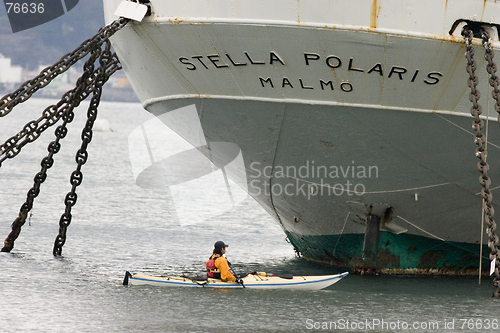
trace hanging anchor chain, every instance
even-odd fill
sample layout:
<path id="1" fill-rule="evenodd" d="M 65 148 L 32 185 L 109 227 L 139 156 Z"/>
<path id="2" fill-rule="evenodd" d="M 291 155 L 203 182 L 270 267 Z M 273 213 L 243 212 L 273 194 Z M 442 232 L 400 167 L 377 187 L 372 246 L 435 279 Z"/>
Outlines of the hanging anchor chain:
<path id="1" fill-rule="evenodd" d="M 10 252 L 14 246 L 14 242 L 20 234 L 21 228 L 24 225 L 28 212 L 32 209 L 35 198 L 39 195 L 41 185 L 45 180 L 47 175 L 47 171 L 51 168 L 54 162 L 53 156 L 59 152 L 61 146 L 60 141 L 68 134 L 67 126 L 74 118 L 74 108 L 78 106 L 80 102 L 76 99 L 69 99 L 70 102 L 66 111 L 62 117 L 64 122 L 56 128 L 55 133 L 56 139 L 49 144 L 47 149 L 49 153 L 41 162 L 41 171 L 35 175 L 33 187 L 28 191 L 26 202 L 22 205 L 18 216 L 12 225 L 12 230 L 4 242 L 4 246 L 1 251 L 4 252 Z M 77 82 L 77 86 L 74 90 L 77 95 L 85 89 L 86 83 L 94 70 L 93 65 L 99 55 L 96 50 L 94 50 L 84 66 L 84 72 Z"/>
<path id="2" fill-rule="evenodd" d="M 54 162 L 53 156 L 58 152 L 61 146 L 60 142 L 67 134 L 67 125 L 73 121 L 75 109 L 91 92 L 95 92 L 89 108 L 97 108 L 102 90 L 102 86 L 112 74 L 122 68 L 115 53 L 111 54 L 110 49 L 109 37 L 124 26 L 130 20 L 121 18 L 101 29 L 97 35 L 86 41 L 76 50 L 69 54 L 73 54 L 91 41 L 92 48 L 84 47 L 85 55 L 69 59 L 83 58 L 86 54 L 91 53 L 89 59 L 85 62 L 83 75 L 77 80 L 75 88 L 64 94 L 60 102 L 56 105 L 49 106 L 38 120 L 28 123 L 23 130 L 0 146 L 0 163 L 6 159 L 16 156 L 24 145 L 37 139 L 43 131 L 55 124 L 62 118 L 64 122 L 54 130 L 56 139 L 49 144 L 48 149 L 49 153 L 41 162 L 41 171 L 35 175 L 33 187 L 27 192 L 27 200 L 21 207 L 19 215 L 12 224 L 12 230 L 5 240 L 1 252 L 10 252 L 24 225 L 29 211 L 32 209 L 34 200 L 39 194 L 41 184 L 46 180 L 47 170 L 51 168 Z M 3 104 L 0 108 L 0 117 L 8 114 L 14 106 L 29 99 L 38 85 L 31 80 L 27 82 L 15 92 L 6 96 L 2 99 Z M 87 157 L 86 148 L 91 139 L 91 132 L 95 116 L 91 122 L 87 121 L 85 133 L 90 125 L 90 140 L 88 134 L 82 134 L 82 139 L 85 143 L 79 151 L 84 151 L 83 156 Z M 45 77 L 42 72 L 37 78 L 41 78 L 38 82 L 43 85 L 46 80 L 51 80 L 56 77 L 49 75 Z M 83 177 L 81 173 L 75 171 L 72 175 L 71 184 L 78 183 L 75 179 L 80 178 L 80 184 Z M 76 203 L 76 193 L 72 195 L 68 194 L 66 202 L 72 202 Z M 77 160 L 79 166 L 78 171 L 85 162 L 80 164 L 81 155 L 77 153 Z M 66 63 L 62 61 L 61 73 L 67 70 Z M 96 71 L 94 63 L 99 59 L 100 65 Z M 104 52 L 100 49 L 103 43 L 106 43 Z M 25 96 L 16 92 L 26 91 Z M 88 112 L 96 115 L 97 111 Z M 62 244 L 58 251 L 60 255 Z M 62 58 L 67 59 L 68 55 Z M 40 124 L 44 119 L 45 123 Z M 19 142 L 23 137 L 24 141 Z M 59 72 L 55 70 L 49 72 Z"/>
<path id="3" fill-rule="evenodd" d="M 488 175 L 489 166 L 486 161 L 487 155 L 486 144 L 486 137 L 481 131 L 484 125 L 484 121 L 479 117 L 482 113 L 482 109 L 478 102 L 480 98 L 480 92 L 477 90 L 478 78 L 474 72 L 477 68 L 477 64 L 474 58 L 475 49 L 472 43 L 473 37 L 473 31 L 466 27 L 463 32 L 465 38 L 466 48 L 466 55 L 467 62 L 466 69 L 469 74 L 468 84 L 471 91 L 468 97 L 472 103 L 471 113 L 474 117 L 472 127 L 475 132 L 475 137 L 474 142 L 477 144 L 476 155 L 480 160 L 476 166 L 481 173 L 479 181 L 482 186 L 481 194 L 484 202 L 485 212 L 485 221 L 487 225 L 488 245 L 491 250 L 489 257 L 491 261 L 495 260 L 495 271 L 494 285 L 495 289 L 494 296 L 500 296 L 500 253 L 497 247 L 499 239 L 496 235 L 496 224 L 494 220 L 494 210 L 492 204 L 493 196 L 490 190 L 491 186 L 491 180 Z M 496 102 L 495 108 L 499 115 L 500 122 L 500 106 L 498 84 L 498 78 L 496 75 L 496 66 L 493 61 L 493 51 L 488 34 L 483 29 L 482 34 L 483 44 L 486 50 L 487 70 L 490 75 L 489 83 L 493 88 L 492 94 Z"/>
<path id="4" fill-rule="evenodd" d="M 110 51 L 111 45 L 109 41 L 106 41 L 105 49 L 99 57 L 100 66 L 97 70 L 97 75 L 92 97 L 87 114 L 87 121 L 81 135 L 82 141 L 81 147 L 77 152 L 75 159 L 77 163 L 77 168 L 71 175 L 70 182 L 72 186 L 71 191 L 66 195 L 65 200 L 66 208 L 60 219 L 59 226 L 59 233 L 56 238 L 53 249 L 54 256 L 60 256 L 62 252 L 62 248 L 65 243 L 67 228 L 71 222 L 72 217 L 71 212 L 72 207 L 76 204 L 77 200 L 76 188 L 83 182 L 83 175 L 81 171 L 82 166 L 86 163 L 88 156 L 87 148 L 92 139 L 92 129 L 97 116 L 103 86 L 106 81 L 106 74 L 105 69 L 107 64 L 112 60 L 113 56 Z"/>

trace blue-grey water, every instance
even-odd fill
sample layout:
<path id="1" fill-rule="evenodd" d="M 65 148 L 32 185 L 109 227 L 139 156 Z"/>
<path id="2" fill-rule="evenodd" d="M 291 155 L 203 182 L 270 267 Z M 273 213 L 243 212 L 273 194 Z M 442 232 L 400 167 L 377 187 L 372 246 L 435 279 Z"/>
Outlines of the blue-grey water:
<path id="1" fill-rule="evenodd" d="M 222 240 L 229 244 L 227 255 L 238 271 L 263 270 L 270 272 L 303 275 L 329 274 L 338 270 L 311 264 L 296 256 L 279 226 L 248 196 L 220 215 L 197 220 L 195 215 L 189 224 L 181 224 L 172 213 L 171 192 L 138 187 L 132 171 L 129 149 L 131 133 L 153 118 L 137 104 L 103 102 L 99 111 L 100 118 L 109 121 L 110 131 L 96 131 L 89 149 L 89 160 L 83 168 L 84 182 L 77 190 L 78 196 L 62 257 L 52 257 L 52 246 L 58 231 L 58 221 L 64 209 L 63 198 L 70 189 L 69 176 L 75 167 L 74 153 L 79 146 L 80 132 L 85 120 L 86 104 L 77 110 L 77 116 L 48 176 L 35 203 L 30 220 L 26 223 L 12 253 L 0 253 L 0 332 L 247 332 L 372 331 L 376 332 L 409 331 L 419 332 L 498 331 L 500 301 L 491 297 L 491 281 L 486 279 L 479 288 L 476 278 L 367 277 L 350 275 L 335 285 L 321 291 L 245 290 L 220 290 L 139 286 L 122 286 L 125 271 L 164 275 L 203 274 L 204 263 L 210 254 L 215 241 Z M 0 236 L 3 240 L 10 231 L 10 225 L 17 215 L 53 135 L 53 129 L 49 129 L 37 142 L 27 146 L 17 158 L 4 162 L 0 170 Z M 0 138 L 2 142 L 22 128 L 27 121 L 39 117 L 44 107 L 56 101 L 37 99 L 20 105 L 8 116 L 0 119 Z M 202 206 L 214 200 L 209 193 L 194 192 L 182 197 L 184 204 Z"/>

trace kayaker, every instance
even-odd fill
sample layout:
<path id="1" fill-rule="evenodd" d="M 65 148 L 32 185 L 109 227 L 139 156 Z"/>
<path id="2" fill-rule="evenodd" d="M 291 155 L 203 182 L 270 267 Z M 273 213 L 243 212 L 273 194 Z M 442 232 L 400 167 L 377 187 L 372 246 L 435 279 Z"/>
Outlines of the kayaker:
<path id="1" fill-rule="evenodd" d="M 240 279 L 235 277 L 230 271 L 229 266 L 227 259 L 223 256 L 226 252 L 226 247 L 229 247 L 222 241 L 217 241 L 214 246 L 213 253 L 209 259 L 206 263 L 207 274 L 209 278 L 213 278 L 220 279 L 223 281 L 229 281 L 241 283 Z"/>

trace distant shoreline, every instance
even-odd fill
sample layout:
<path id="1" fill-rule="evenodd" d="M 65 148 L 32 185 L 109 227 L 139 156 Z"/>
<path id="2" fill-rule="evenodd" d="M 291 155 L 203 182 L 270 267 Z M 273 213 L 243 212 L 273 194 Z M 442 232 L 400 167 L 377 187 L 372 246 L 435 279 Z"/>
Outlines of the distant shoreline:
<path id="1" fill-rule="evenodd" d="M 102 101 L 116 102 L 135 103 L 141 103 L 131 88 L 125 88 L 119 89 L 104 85 L 103 92 L 101 98 Z M 61 99 L 63 94 L 61 94 L 51 89 L 47 90 L 42 89 L 33 95 L 33 98 L 40 98 Z M 20 84 L 13 89 L 0 89 L 0 96 L 4 96 L 14 91 L 18 88 Z M 85 100 L 90 100 L 91 96 L 90 96 Z"/>

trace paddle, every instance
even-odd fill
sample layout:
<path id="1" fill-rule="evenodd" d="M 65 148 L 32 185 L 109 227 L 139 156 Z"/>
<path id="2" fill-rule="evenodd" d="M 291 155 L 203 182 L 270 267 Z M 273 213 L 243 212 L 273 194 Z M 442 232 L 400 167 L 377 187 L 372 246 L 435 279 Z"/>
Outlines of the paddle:
<path id="1" fill-rule="evenodd" d="M 123 285 L 128 285 L 129 281 L 129 278 L 133 275 L 128 271 L 126 271 L 125 276 L 123 281 Z"/>
<path id="2" fill-rule="evenodd" d="M 242 285 L 243 288 L 246 288 L 241 278 L 239 278 L 240 275 L 235 273 L 234 269 L 233 269 L 232 265 L 228 260 L 228 265 L 231 272 L 235 277 L 236 278 L 236 282 Z"/>

